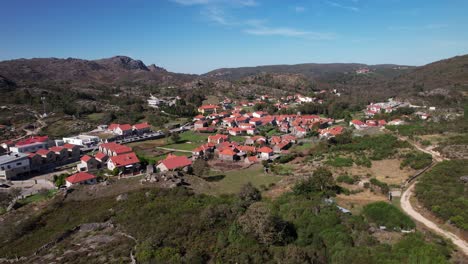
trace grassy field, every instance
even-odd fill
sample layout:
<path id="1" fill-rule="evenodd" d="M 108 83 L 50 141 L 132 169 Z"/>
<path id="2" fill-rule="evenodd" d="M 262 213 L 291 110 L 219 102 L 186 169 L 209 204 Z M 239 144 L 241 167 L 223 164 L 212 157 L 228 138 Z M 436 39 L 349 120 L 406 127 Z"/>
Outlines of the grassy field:
<path id="1" fill-rule="evenodd" d="M 278 182 L 282 177 L 269 174 L 265 174 L 261 165 L 257 164 L 246 169 L 240 170 L 235 170 L 227 172 L 220 172 L 212 171 L 209 176 L 205 178 L 208 184 L 207 185 L 205 181 L 192 187 L 197 191 L 202 192 L 207 194 L 216 195 L 237 193 L 244 184 L 251 182 L 254 186 L 258 188 L 263 185 L 267 187 L 271 184 Z"/>
<path id="2" fill-rule="evenodd" d="M 206 104 L 218 104 L 219 102 L 219 101 L 218 97 L 214 96 L 208 96 L 206 97 L 207 99 L 203 101 L 204 106 Z"/>
<path id="3" fill-rule="evenodd" d="M 160 147 L 175 149 L 181 150 L 190 151 L 199 146 L 207 142 L 208 136 L 211 134 L 203 133 L 199 133 L 192 131 L 187 131 L 180 134 L 179 133 L 180 139 L 177 143 L 175 143 L 170 140 L 169 141 L 170 144 L 166 144 L 166 145 Z"/>
<path id="4" fill-rule="evenodd" d="M 31 203 L 42 201 L 50 198 L 54 196 L 57 191 L 58 190 L 53 189 L 43 193 L 38 193 L 27 197 L 23 199 L 18 201 L 19 204 L 24 205 Z"/>

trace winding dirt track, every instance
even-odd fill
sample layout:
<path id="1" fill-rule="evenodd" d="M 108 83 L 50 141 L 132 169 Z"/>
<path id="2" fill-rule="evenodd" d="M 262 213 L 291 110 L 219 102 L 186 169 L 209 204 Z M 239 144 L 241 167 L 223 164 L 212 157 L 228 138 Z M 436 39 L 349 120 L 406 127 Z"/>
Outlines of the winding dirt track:
<path id="1" fill-rule="evenodd" d="M 437 224 L 426 218 L 415 210 L 410 202 L 410 198 L 413 193 L 413 191 L 416 181 L 410 185 L 402 195 L 400 200 L 401 204 L 401 207 L 405 213 L 415 220 L 423 224 L 430 229 L 436 233 L 445 237 L 451 240 L 464 254 L 468 256 L 468 243 L 456 235 L 451 232 L 439 228 Z"/>
<path id="2" fill-rule="evenodd" d="M 417 221 L 423 224 L 428 228 L 434 232 L 450 240 L 468 257 L 468 243 L 464 240 L 458 236 L 449 231 L 444 230 L 438 226 L 438 224 L 433 222 L 422 215 L 414 209 L 410 201 L 411 196 L 413 195 L 413 191 L 416 184 L 418 180 L 412 182 L 408 187 L 403 193 L 401 197 L 400 202 L 402 210 L 412 218 Z M 408 140 L 413 146 L 419 150 L 432 155 L 434 162 L 440 162 L 444 160 L 444 158 L 440 156 L 440 154 L 434 151 L 425 149 L 419 146 L 412 141 Z M 406 140 L 408 139 L 400 137 L 401 140 Z"/>

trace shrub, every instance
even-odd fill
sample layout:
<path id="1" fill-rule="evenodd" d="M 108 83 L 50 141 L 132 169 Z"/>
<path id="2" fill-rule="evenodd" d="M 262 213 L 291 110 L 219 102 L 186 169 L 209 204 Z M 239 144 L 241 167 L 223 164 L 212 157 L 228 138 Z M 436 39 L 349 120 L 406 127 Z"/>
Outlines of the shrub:
<path id="1" fill-rule="evenodd" d="M 389 191 L 389 186 L 385 183 L 380 181 L 375 178 L 371 178 L 370 180 L 370 184 L 371 184 L 380 188 L 382 194 L 387 194 Z"/>
<path id="2" fill-rule="evenodd" d="M 363 214 L 369 222 L 373 222 L 379 226 L 384 226 L 390 229 L 411 229 L 415 228 L 415 224 L 408 216 L 403 213 L 397 208 L 389 203 L 383 202 L 377 202 L 366 205 L 363 210 Z"/>
<path id="3" fill-rule="evenodd" d="M 404 167 L 409 166 L 414 169 L 418 169 L 416 170 L 422 169 L 428 166 L 432 163 L 432 157 L 430 154 L 419 152 L 413 152 L 403 155 L 404 160 L 402 161 L 401 166 Z"/>
<path id="4" fill-rule="evenodd" d="M 358 181 L 358 177 L 352 177 L 348 175 L 342 175 L 338 176 L 336 181 L 339 182 L 343 182 L 349 184 L 353 184 L 357 182 Z"/>
<path id="5" fill-rule="evenodd" d="M 341 157 L 336 157 L 330 160 L 326 161 L 326 165 L 327 164 L 334 167 L 351 167 L 353 164 L 353 159 L 349 158 Z"/>
<path id="6" fill-rule="evenodd" d="M 419 201 L 427 208 L 431 210 L 439 217 L 445 220 L 450 220 L 453 224 L 462 229 L 468 230 L 468 200 L 466 196 L 466 188 L 460 179 L 460 177 L 468 174 L 468 167 L 466 164 L 466 160 L 452 160 L 450 161 L 445 161 L 438 164 L 429 171 L 423 174 L 416 186 L 416 195 Z"/>

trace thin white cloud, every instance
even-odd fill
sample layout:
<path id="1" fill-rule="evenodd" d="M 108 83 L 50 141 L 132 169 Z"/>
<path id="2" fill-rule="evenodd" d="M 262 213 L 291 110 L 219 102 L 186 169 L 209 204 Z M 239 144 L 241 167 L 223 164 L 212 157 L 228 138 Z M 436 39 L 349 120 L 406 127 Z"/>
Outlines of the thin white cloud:
<path id="1" fill-rule="evenodd" d="M 336 35 L 334 33 L 318 32 L 309 31 L 288 27 L 272 27 L 265 25 L 266 20 L 250 20 L 245 23 L 250 27 L 242 31 L 250 35 L 264 36 L 272 36 L 295 37 L 300 37 L 312 40 L 331 40 L 336 39 Z"/>
<path id="2" fill-rule="evenodd" d="M 302 6 L 296 6 L 295 8 L 294 6 L 294 11 L 298 13 L 301 13 L 306 11 L 306 8 Z"/>
<path id="3" fill-rule="evenodd" d="M 360 11 L 360 8 L 353 6 L 344 5 L 340 3 L 331 1 L 325 1 L 328 5 L 339 8 L 348 10 L 356 12 Z"/>
<path id="4" fill-rule="evenodd" d="M 224 10 L 218 7 L 216 7 L 212 6 L 214 7 L 209 7 L 203 10 L 202 13 L 207 19 L 222 25 L 233 25 L 234 23 L 227 18 L 225 13 Z"/>

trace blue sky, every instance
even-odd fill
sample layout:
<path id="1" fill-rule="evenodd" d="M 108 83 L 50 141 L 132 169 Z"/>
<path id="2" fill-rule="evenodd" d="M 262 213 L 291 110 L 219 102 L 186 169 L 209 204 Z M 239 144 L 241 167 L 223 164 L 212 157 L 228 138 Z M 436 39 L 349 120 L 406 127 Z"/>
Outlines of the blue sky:
<path id="1" fill-rule="evenodd" d="M 291 64 L 313 62 L 358 62 L 371 64 L 386 63 L 421 65 L 437 60 L 468 53 L 468 0 L 307 0 L 297 1 L 275 0 L 67 0 L 5 0 L 2 4 L 0 47 L 0 60 L 20 58 L 47 57 L 96 59 L 118 55 L 125 55 L 142 60 L 147 64 L 154 63 L 171 71 L 190 73 L 203 73 L 217 68 L 277 64 Z"/>

